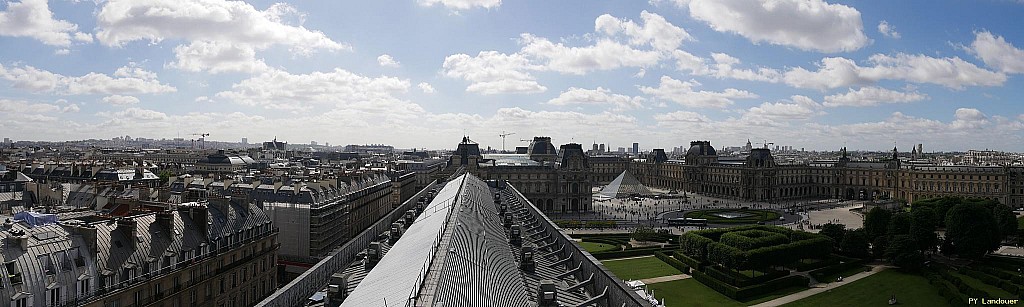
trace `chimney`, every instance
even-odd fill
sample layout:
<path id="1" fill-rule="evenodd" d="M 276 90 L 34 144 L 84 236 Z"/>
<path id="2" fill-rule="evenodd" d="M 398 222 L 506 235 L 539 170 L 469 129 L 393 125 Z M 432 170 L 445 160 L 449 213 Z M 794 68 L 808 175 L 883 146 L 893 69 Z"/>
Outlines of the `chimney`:
<path id="1" fill-rule="evenodd" d="M 520 268 L 527 272 L 533 273 L 536 265 L 534 261 L 534 248 L 531 244 L 531 246 L 524 246 L 521 250 L 521 257 Z"/>
<path id="2" fill-rule="evenodd" d="M 88 248 L 90 253 L 94 253 L 97 252 L 97 231 L 96 227 L 82 223 L 71 226 L 71 231 L 76 234 L 82 237 L 83 240 Z"/>
<path id="3" fill-rule="evenodd" d="M 395 222 L 397 223 L 392 223 L 389 236 L 389 244 L 395 244 L 402 234 L 404 229 L 402 223 Z"/>
<path id="4" fill-rule="evenodd" d="M 378 263 L 382 256 L 382 250 L 380 242 L 375 241 L 371 242 L 369 247 L 366 251 L 366 259 L 364 263 L 367 272 L 369 271 Z"/>
<path id="5" fill-rule="evenodd" d="M 557 297 L 557 292 L 555 284 L 552 280 L 543 280 L 539 283 L 537 296 L 538 300 L 538 305 L 541 307 L 553 307 L 558 306 Z"/>
<path id="6" fill-rule="evenodd" d="M 116 220 L 116 230 L 121 232 L 127 237 L 129 237 L 129 242 L 131 245 L 135 245 L 137 240 L 135 239 L 137 235 L 137 223 L 134 219 L 130 218 L 120 218 Z"/>
<path id="7" fill-rule="evenodd" d="M 190 206 L 188 211 L 189 215 L 192 220 L 194 224 L 193 226 L 200 234 L 204 238 L 208 237 L 208 208 L 205 206 Z"/>
<path id="8" fill-rule="evenodd" d="M 331 276 L 328 289 L 328 298 L 329 306 L 339 306 L 347 296 L 348 281 L 350 274 L 335 273 Z"/>
<path id="9" fill-rule="evenodd" d="M 173 230 L 173 213 L 167 210 L 156 212 L 156 223 L 168 230 Z"/>
<path id="10" fill-rule="evenodd" d="M 229 214 L 230 202 L 230 196 L 220 197 L 210 198 L 208 201 L 209 206 L 215 209 L 226 216 Z"/>

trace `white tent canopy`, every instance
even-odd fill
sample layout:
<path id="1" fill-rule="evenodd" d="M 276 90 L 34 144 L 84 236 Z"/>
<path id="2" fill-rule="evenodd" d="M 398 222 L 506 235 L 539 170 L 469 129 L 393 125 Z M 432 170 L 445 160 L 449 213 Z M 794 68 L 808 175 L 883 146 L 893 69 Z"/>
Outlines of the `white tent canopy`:
<path id="1" fill-rule="evenodd" d="M 599 193 L 602 196 L 610 198 L 618 198 L 629 197 L 633 195 L 652 195 L 651 191 L 632 175 L 627 171 L 623 171 L 619 176 L 601 190 Z"/>

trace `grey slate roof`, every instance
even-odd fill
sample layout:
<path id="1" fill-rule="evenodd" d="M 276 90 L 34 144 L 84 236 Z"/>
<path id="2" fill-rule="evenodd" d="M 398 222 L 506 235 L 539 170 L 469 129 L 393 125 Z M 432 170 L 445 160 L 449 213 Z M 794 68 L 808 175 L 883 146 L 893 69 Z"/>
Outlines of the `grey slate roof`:
<path id="1" fill-rule="evenodd" d="M 71 301 L 77 296 L 80 303 L 95 299 L 110 291 L 142 280 L 145 274 L 159 274 L 158 269 L 187 266 L 193 258 L 213 252 L 217 243 L 228 244 L 239 242 L 241 238 L 265 236 L 273 231 L 268 218 L 258 206 L 246 204 L 212 204 L 207 210 L 205 204 L 194 203 L 163 213 L 147 213 L 125 218 L 116 222 L 94 216 L 62 215 L 61 223 L 35 227 L 20 222 L 5 225 L 2 234 L 4 241 L 0 262 L 4 263 L 0 277 L 0 305 L 6 305 L 12 299 L 27 296 L 34 306 L 47 306 L 46 294 L 48 289 L 61 288 L 63 301 Z M 91 249 L 82 232 L 93 227 L 96 235 L 95 250 Z M 205 213 L 208 223 L 205 228 L 192 220 L 189 210 L 196 210 L 196 218 Z M 157 214 L 169 215 L 171 228 L 158 223 Z M 86 280 L 90 285 L 88 293 L 77 293 L 80 280 Z M 16 236 L 25 238 L 27 248 L 21 247 Z M 135 226 L 134 233 L 128 227 L 133 221 Z"/>

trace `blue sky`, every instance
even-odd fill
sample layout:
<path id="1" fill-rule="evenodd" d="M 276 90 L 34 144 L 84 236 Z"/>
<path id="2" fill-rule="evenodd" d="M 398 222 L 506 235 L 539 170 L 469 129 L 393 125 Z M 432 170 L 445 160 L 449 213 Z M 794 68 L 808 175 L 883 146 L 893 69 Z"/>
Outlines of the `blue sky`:
<path id="1" fill-rule="evenodd" d="M 485 146 L 501 147 L 501 131 L 516 132 L 505 144 L 510 148 L 535 135 L 551 135 L 556 143 L 605 143 L 616 149 L 638 141 L 642 148 L 673 148 L 701 138 L 716 146 L 740 146 L 748 139 L 801 148 L 831 150 L 841 147 L 876 150 L 922 143 L 927 151 L 981 149 L 1024 151 L 1024 109 L 1021 105 L 1024 65 L 1024 35 L 1018 21 L 1024 16 L 1024 3 L 1016 1 L 838 1 L 798 0 L 506 1 L 496 0 L 319 1 L 60 1 L 20 0 L 0 5 L 0 135 L 19 140 L 61 140 L 110 137 L 191 138 L 191 133 L 211 133 L 212 140 L 255 142 L 275 138 L 293 143 L 386 143 L 401 147 L 451 148 L 465 133 Z"/>

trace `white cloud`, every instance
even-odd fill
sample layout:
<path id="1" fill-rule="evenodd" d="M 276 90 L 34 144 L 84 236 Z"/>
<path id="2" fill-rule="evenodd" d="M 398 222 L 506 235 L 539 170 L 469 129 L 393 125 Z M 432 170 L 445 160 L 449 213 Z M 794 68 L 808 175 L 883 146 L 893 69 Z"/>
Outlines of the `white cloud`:
<path id="1" fill-rule="evenodd" d="M 873 66 L 860 66 L 852 60 L 840 57 L 827 57 L 818 62 L 818 71 L 810 71 L 800 67 L 793 68 L 785 73 L 783 79 L 785 83 L 798 88 L 809 88 L 821 90 L 859 85 L 869 85 L 883 79 L 900 80 L 917 83 L 932 83 L 955 89 L 962 89 L 966 86 L 1001 86 L 1006 80 L 1006 75 L 986 70 L 956 57 L 948 58 L 936 58 L 923 55 L 912 55 L 899 53 L 894 56 L 879 54 L 872 55 L 867 62 Z"/>
<path id="2" fill-rule="evenodd" d="M 0 12 L 0 36 L 29 37 L 37 40 L 47 45 L 63 47 L 71 46 L 72 40 L 82 42 L 91 42 L 93 38 L 90 34 L 79 32 L 76 24 L 63 20 L 57 20 L 53 18 L 53 14 L 49 9 L 47 0 L 24 0 L 20 2 L 7 2 L 7 10 Z"/>
<path id="3" fill-rule="evenodd" d="M 831 95 L 824 97 L 824 106 L 830 107 L 847 106 L 874 106 L 885 103 L 906 103 L 924 100 L 929 98 L 928 95 L 917 92 L 901 92 L 873 86 L 871 87 L 863 87 L 857 90 L 849 89 L 847 93 L 837 94 Z"/>
<path id="4" fill-rule="evenodd" d="M 177 61 L 169 63 L 165 66 L 186 71 L 194 72 L 207 71 L 211 73 L 238 72 L 253 73 L 265 71 L 269 68 L 263 60 L 255 58 L 255 49 L 247 45 L 213 41 L 194 41 L 187 45 L 181 45 L 174 48 L 175 57 Z"/>
<path id="5" fill-rule="evenodd" d="M 199 96 L 194 99 L 194 102 L 199 103 L 210 103 L 214 102 L 212 99 L 207 96 Z"/>
<path id="6" fill-rule="evenodd" d="M 738 99 L 757 98 L 757 95 L 744 90 L 740 90 L 732 88 L 728 88 L 721 92 L 701 91 L 695 91 L 693 87 L 698 87 L 702 85 L 695 80 L 685 81 L 676 80 L 666 76 L 661 76 L 659 86 L 655 88 L 643 86 L 640 87 L 641 92 L 652 96 L 657 99 L 667 100 L 675 102 L 681 105 L 689 107 L 708 108 L 719 108 L 726 107 L 733 104 L 733 99 Z"/>
<path id="7" fill-rule="evenodd" d="M 955 120 L 950 124 L 951 128 L 961 130 L 978 130 L 988 125 L 989 121 L 987 116 L 979 110 L 972 108 L 958 108 L 956 111 L 954 116 Z"/>
<path id="8" fill-rule="evenodd" d="M 444 75 L 470 81 L 467 91 L 485 94 L 512 93 L 537 93 L 546 91 L 546 87 L 538 83 L 532 73 L 542 71 L 581 75 L 594 71 L 619 69 L 629 67 L 640 68 L 641 72 L 634 76 L 641 77 L 646 73 L 645 68 L 657 65 L 660 60 L 682 51 L 674 50 L 683 41 L 692 38 L 683 29 L 676 27 L 658 15 L 644 11 L 640 14 L 644 24 L 640 26 L 631 20 L 621 19 L 605 14 L 595 19 L 595 34 L 585 34 L 586 39 L 595 43 L 582 46 L 568 46 L 564 41 L 556 43 L 549 39 L 528 33 L 521 33 L 517 41 L 521 48 L 518 52 L 510 54 L 500 53 L 496 51 L 482 51 L 474 57 L 464 54 L 449 55 L 444 62 Z M 618 36 L 626 36 L 626 42 L 617 41 Z"/>
<path id="9" fill-rule="evenodd" d="M 433 86 L 426 82 L 422 82 L 418 84 L 417 85 L 417 86 L 423 93 L 428 94 L 432 94 L 436 92 L 435 88 Z"/>
<path id="10" fill-rule="evenodd" d="M 61 113 L 73 113 L 78 112 L 80 111 L 80 107 L 76 104 L 70 104 L 61 109 Z"/>
<path id="11" fill-rule="evenodd" d="M 472 57 L 466 54 L 456 54 L 446 57 L 443 66 L 444 74 L 450 77 L 463 79 L 471 82 L 466 91 L 475 92 L 487 95 L 503 93 L 534 93 L 545 92 L 547 88 L 537 83 L 534 77 L 528 70 L 537 70 L 536 65 L 531 64 L 528 59 L 519 54 L 505 54 L 494 51 L 483 51 Z"/>
<path id="12" fill-rule="evenodd" d="M 657 114 L 653 116 L 658 123 L 658 125 L 665 126 L 669 126 L 695 124 L 701 124 L 710 123 L 712 120 L 705 116 L 696 112 L 684 111 L 677 111 L 663 114 Z"/>
<path id="13" fill-rule="evenodd" d="M 121 111 L 111 113 L 109 112 L 98 112 L 97 116 L 119 119 L 139 120 L 146 121 L 157 121 L 169 119 L 169 116 L 165 113 L 153 110 L 131 107 L 133 108 L 128 108 Z"/>
<path id="14" fill-rule="evenodd" d="M 379 65 L 385 67 L 400 67 L 400 63 L 387 54 L 380 55 L 377 59 Z"/>
<path id="15" fill-rule="evenodd" d="M 580 47 L 568 47 L 561 43 L 554 43 L 545 38 L 535 36 L 529 33 L 525 33 L 520 36 L 519 42 L 523 46 L 520 53 L 538 61 L 546 70 L 581 75 L 587 72 L 598 70 L 609 70 L 624 67 L 644 67 L 651 66 L 657 63 L 661 57 L 661 53 L 657 51 L 647 51 L 635 49 L 610 39 L 603 38 L 598 40 L 595 45 Z"/>
<path id="16" fill-rule="evenodd" d="M 58 49 L 54 51 L 55 56 L 56 55 L 66 55 L 70 54 L 70 49 Z"/>
<path id="17" fill-rule="evenodd" d="M 870 40 L 864 35 L 860 12 L 849 6 L 838 4 L 830 4 L 820 0 L 693 0 L 689 1 L 674 1 L 678 5 L 687 4 L 691 17 L 705 22 L 715 31 L 736 33 L 756 43 L 766 42 L 772 44 L 795 47 L 800 49 L 824 52 L 845 52 L 857 50 L 868 44 Z"/>
<path id="18" fill-rule="evenodd" d="M 900 33 L 897 32 L 894 27 L 890 25 L 887 21 L 883 20 L 878 24 L 878 29 L 879 33 L 883 34 L 884 36 L 896 39 L 900 39 L 901 37 Z"/>
<path id="19" fill-rule="evenodd" d="M 710 74 L 718 78 L 728 78 L 742 80 L 769 82 L 778 82 L 781 78 L 782 74 L 778 70 L 761 67 L 756 70 L 748 69 L 739 69 L 732 67 L 741 63 L 740 60 L 724 53 L 712 53 L 712 57 L 716 63 L 710 70 Z"/>
<path id="20" fill-rule="evenodd" d="M 174 87 L 160 83 L 155 74 L 133 64 L 118 69 L 115 73 L 115 77 L 100 73 L 91 72 L 85 75 L 77 77 L 60 75 L 30 66 L 17 66 L 9 68 L 0 65 L 0 77 L 12 82 L 12 87 L 25 89 L 39 93 L 54 93 L 66 95 L 99 94 L 142 94 L 176 92 Z"/>
<path id="21" fill-rule="evenodd" d="M 600 105 L 611 105 L 617 110 L 623 110 L 641 108 L 645 99 L 641 97 L 632 97 L 613 93 L 609 90 L 601 87 L 592 90 L 581 88 L 571 87 L 559 95 L 559 96 L 548 101 L 548 104 L 563 106 L 570 105 L 583 105 L 587 106 Z"/>
<path id="22" fill-rule="evenodd" d="M 786 100 L 775 102 L 764 102 L 759 106 L 751 108 L 744 113 L 743 118 L 748 120 L 765 119 L 776 121 L 801 120 L 805 120 L 817 115 L 824 114 L 820 111 L 821 105 L 806 96 L 795 95 L 791 97 L 791 100 Z"/>
<path id="23" fill-rule="evenodd" d="M 632 76 L 635 78 L 643 78 L 646 74 L 646 69 L 642 68 L 641 68 Z"/>
<path id="24" fill-rule="evenodd" d="M 234 84 L 230 91 L 223 91 L 216 94 L 217 98 L 227 99 L 244 105 L 257 106 L 273 109 L 304 110 L 318 104 L 332 104 L 336 107 L 355 110 L 367 110 L 396 112 L 411 111 L 420 111 L 419 106 L 398 99 L 393 95 L 407 92 L 410 86 L 410 81 L 384 76 L 373 78 L 358 75 L 336 67 L 333 71 L 323 72 L 314 72 L 307 74 L 294 74 L 279 70 L 272 70 Z"/>
<path id="25" fill-rule="evenodd" d="M 32 113 L 56 113 L 61 111 L 61 107 L 52 104 L 40 103 L 31 103 L 26 101 L 20 100 L 0 99 L 0 113 L 17 113 L 21 114 Z"/>
<path id="26" fill-rule="evenodd" d="M 304 54 L 320 49 L 327 50 L 347 50 L 352 48 L 346 44 L 335 42 L 321 32 L 307 29 L 301 25 L 301 15 L 299 25 L 289 25 L 284 23 L 285 18 L 298 12 L 288 4 L 278 3 L 263 11 L 258 10 L 250 4 L 240 1 L 204 0 L 178 1 L 144 0 L 111 0 L 105 2 L 96 16 L 98 32 L 96 36 L 100 42 L 109 46 L 121 46 L 127 42 L 139 40 L 161 41 L 165 39 L 182 39 L 194 41 L 213 41 L 250 46 L 256 49 L 262 49 L 277 44 L 289 46 L 293 52 Z"/>
<path id="27" fill-rule="evenodd" d="M 706 60 L 682 50 L 674 50 L 672 53 L 672 57 L 676 59 L 676 68 L 681 71 L 688 71 L 692 74 L 697 75 L 707 75 L 711 73 L 710 69 L 706 63 Z"/>
<path id="28" fill-rule="evenodd" d="M 139 99 L 133 96 L 112 95 L 102 98 L 102 101 L 109 104 L 120 106 L 124 106 L 133 105 L 139 103 L 140 101 Z"/>
<path id="29" fill-rule="evenodd" d="M 692 40 L 693 38 L 683 29 L 675 26 L 669 22 L 663 17 L 657 14 L 648 12 L 645 10 L 641 12 L 641 18 L 644 24 L 639 25 L 630 20 L 616 18 L 608 14 L 601 15 L 595 21 L 595 32 L 602 33 L 613 36 L 622 33 L 628 37 L 630 45 L 637 46 L 643 46 L 648 44 L 657 50 L 666 51 L 670 51 L 678 48 L 684 40 Z"/>
<path id="30" fill-rule="evenodd" d="M 1019 49 L 1005 40 L 1002 36 L 998 36 L 986 31 L 975 32 L 976 37 L 970 46 L 965 49 L 983 61 L 989 67 L 997 69 L 1005 73 L 1011 73 L 1015 74 L 1024 73 L 1024 50 Z"/>
<path id="31" fill-rule="evenodd" d="M 466 10 L 478 7 L 487 9 L 496 8 L 501 5 L 501 0 L 417 0 L 418 3 L 423 6 L 427 6 L 440 5 L 453 10 Z"/>

